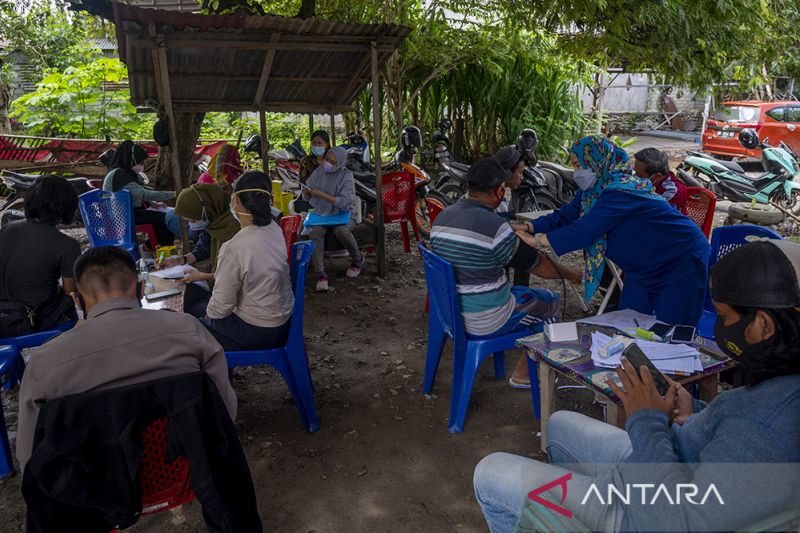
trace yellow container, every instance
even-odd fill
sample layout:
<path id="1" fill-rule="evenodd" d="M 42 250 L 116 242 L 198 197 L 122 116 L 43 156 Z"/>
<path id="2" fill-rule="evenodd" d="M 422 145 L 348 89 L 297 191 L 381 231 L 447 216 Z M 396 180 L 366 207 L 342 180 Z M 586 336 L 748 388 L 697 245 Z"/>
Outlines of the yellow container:
<path id="1" fill-rule="evenodd" d="M 169 257 L 177 255 L 178 253 L 177 247 L 173 245 L 174 246 L 157 246 L 155 256 L 157 262 L 161 262 L 165 259 Z"/>

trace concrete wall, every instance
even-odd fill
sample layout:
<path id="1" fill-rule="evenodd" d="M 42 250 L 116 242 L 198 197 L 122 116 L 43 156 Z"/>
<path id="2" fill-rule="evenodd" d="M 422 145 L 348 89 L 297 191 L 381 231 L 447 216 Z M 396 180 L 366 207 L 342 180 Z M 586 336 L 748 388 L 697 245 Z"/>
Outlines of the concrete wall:
<path id="1" fill-rule="evenodd" d="M 623 73 L 617 76 L 606 90 L 603 102 L 603 113 L 641 113 L 658 111 L 657 103 L 660 91 L 656 81 L 652 80 L 648 74 Z M 678 109 L 685 112 L 702 110 L 704 103 L 704 95 L 697 95 L 687 89 L 675 87 L 670 95 L 676 103 Z M 580 93 L 585 112 L 590 112 L 592 105 L 592 95 L 587 88 Z M 606 83 L 613 78 L 614 74 L 606 75 Z M 626 86 L 629 79 L 632 86 L 629 90 Z"/>

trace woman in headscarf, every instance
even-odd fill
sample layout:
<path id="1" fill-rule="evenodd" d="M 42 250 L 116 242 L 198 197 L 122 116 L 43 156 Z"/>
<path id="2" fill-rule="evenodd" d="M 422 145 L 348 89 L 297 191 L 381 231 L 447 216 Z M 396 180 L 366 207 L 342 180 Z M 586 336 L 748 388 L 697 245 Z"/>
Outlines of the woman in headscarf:
<path id="1" fill-rule="evenodd" d="M 129 140 L 121 142 L 117 149 L 114 162 L 111 169 L 105 177 L 103 183 L 103 190 L 109 192 L 118 192 L 123 189 L 129 191 L 134 214 L 135 225 L 151 224 L 154 228 L 159 245 L 170 245 L 174 243 L 175 236 L 166 225 L 164 212 L 146 209 L 145 202 L 162 202 L 174 199 L 176 195 L 174 191 L 158 191 L 145 187 L 146 179 L 143 173 L 144 163 L 148 156 L 145 149 Z"/>
<path id="2" fill-rule="evenodd" d="M 310 176 L 319 166 L 323 164 L 324 158 L 327 152 L 330 148 L 330 139 L 328 133 L 323 130 L 316 130 L 311 134 L 310 143 L 310 153 L 299 162 L 299 181 L 304 184 Z"/>
<path id="3" fill-rule="evenodd" d="M 168 267 L 183 264 L 192 264 L 211 258 L 211 273 L 193 272 L 194 277 L 191 281 L 211 280 L 216 267 L 219 249 L 223 243 L 231 239 L 240 230 L 240 225 L 234 218 L 229 209 L 230 195 L 216 185 L 196 184 L 191 187 L 183 190 L 178 196 L 174 213 L 187 221 L 191 232 L 197 232 L 198 236 L 195 247 L 191 252 L 179 258 L 171 259 L 164 262 L 163 266 Z"/>
<path id="4" fill-rule="evenodd" d="M 352 173 L 346 166 L 347 152 L 343 147 L 335 147 L 327 151 L 322 165 L 315 170 L 308 179 L 302 193 L 303 198 L 309 201 L 316 214 L 323 215 L 332 215 L 347 211 L 352 213 L 356 199 L 354 180 Z M 351 230 L 355 225 L 352 215 L 348 225 L 328 226 L 313 226 L 309 236 L 315 245 L 312 260 L 317 278 L 316 291 L 328 291 L 328 279 L 324 266 L 324 247 L 326 233 L 332 232 L 350 254 L 351 264 L 346 273 L 348 278 L 356 278 L 360 273 L 364 258 L 359 251 L 357 242 Z"/>
<path id="5" fill-rule="evenodd" d="M 214 184 L 227 191 L 230 191 L 233 184 L 236 180 L 243 172 L 238 151 L 235 147 L 229 144 L 224 144 L 212 158 L 208 165 L 207 172 L 203 173 L 198 179 L 198 183 L 203 184 Z"/>
<path id="6" fill-rule="evenodd" d="M 604 269 L 606 255 L 626 273 L 619 307 L 654 315 L 661 321 L 671 324 L 696 325 L 701 315 L 707 278 L 707 264 L 710 253 L 709 243 L 696 224 L 673 208 L 660 196 L 656 194 L 650 181 L 634 177 L 626 152 L 601 136 L 588 136 L 577 141 L 570 150 L 570 159 L 575 169 L 574 178 L 580 190 L 573 201 L 551 214 L 526 224 L 527 231 L 517 231 L 521 238 L 533 246 L 551 246 L 557 255 L 583 249 L 585 260 L 585 298 L 587 303 L 597 290 Z"/>

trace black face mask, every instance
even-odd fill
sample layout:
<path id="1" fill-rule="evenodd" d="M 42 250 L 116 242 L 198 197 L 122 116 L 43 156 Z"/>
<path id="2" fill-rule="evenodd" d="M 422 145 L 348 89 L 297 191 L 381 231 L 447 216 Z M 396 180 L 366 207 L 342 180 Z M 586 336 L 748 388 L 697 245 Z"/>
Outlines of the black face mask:
<path id="1" fill-rule="evenodd" d="M 746 359 L 749 353 L 760 352 L 769 347 L 771 343 L 771 338 L 754 344 L 747 344 L 745 337 L 745 330 L 755 317 L 755 313 L 751 313 L 743 316 L 740 320 L 730 325 L 725 326 L 721 318 L 718 316 L 715 324 L 714 331 L 715 340 L 721 350 L 734 359 L 739 360 Z"/>

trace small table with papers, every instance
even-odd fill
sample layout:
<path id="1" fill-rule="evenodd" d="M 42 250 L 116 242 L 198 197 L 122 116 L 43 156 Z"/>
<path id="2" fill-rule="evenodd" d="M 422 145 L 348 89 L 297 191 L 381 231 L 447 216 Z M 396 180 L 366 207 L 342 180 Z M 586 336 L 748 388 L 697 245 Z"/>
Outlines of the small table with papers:
<path id="1" fill-rule="evenodd" d="M 606 381 L 609 377 L 619 384 L 615 369 L 595 365 L 592 356 L 592 334 L 598 332 L 611 337 L 625 330 L 617 321 L 602 321 L 603 317 L 620 314 L 625 316 L 626 312 L 617 312 L 585 319 L 598 323 L 584 325 L 579 319 L 577 327 L 579 340 L 570 342 L 552 342 L 542 333 L 519 339 L 517 343 L 527 352 L 531 379 L 534 380 L 534 372 L 538 367 L 541 435 L 541 450 L 545 450 L 547 421 L 555 406 L 555 376 L 561 374 L 583 384 L 592 391 L 608 398 L 607 411 L 607 422 L 618 426 L 624 423 L 625 418 L 621 400 L 613 392 Z M 697 337 L 691 345 L 700 352 L 699 359 L 703 369 L 684 376 L 670 375 L 680 384 L 698 383 L 700 400 L 710 401 L 717 395 L 718 374 L 734 366 L 735 362 L 722 353 L 712 340 Z"/>

